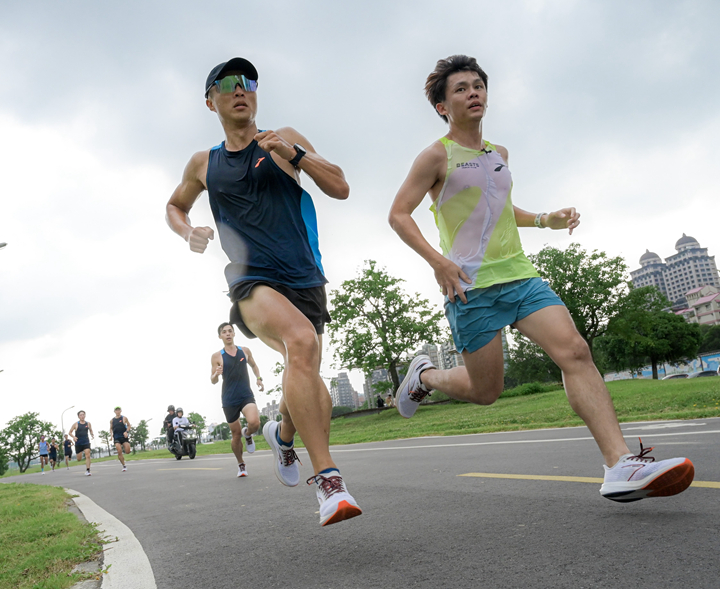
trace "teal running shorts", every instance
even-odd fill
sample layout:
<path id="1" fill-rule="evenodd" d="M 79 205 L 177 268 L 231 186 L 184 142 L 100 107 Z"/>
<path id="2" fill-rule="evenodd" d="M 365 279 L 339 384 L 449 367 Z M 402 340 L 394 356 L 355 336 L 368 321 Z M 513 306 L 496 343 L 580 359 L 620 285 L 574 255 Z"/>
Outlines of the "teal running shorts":
<path id="1" fill-rule="evenodd" d="M 564 305 L 560 298 L 556 295 L 545 281 L 538 277 L 494 285 L 487 288 L 471 289 L 465 292 L 468 303 L 463 303 L 456 295 L 454 304 L 445 298 L 445 313 L 450 325 L 454 342 L 458 352 L 464 351 L 473 352 L 485 346 L 495 337 L 499 330 L 520 320 L 543 308 L 550 306 Z"/>

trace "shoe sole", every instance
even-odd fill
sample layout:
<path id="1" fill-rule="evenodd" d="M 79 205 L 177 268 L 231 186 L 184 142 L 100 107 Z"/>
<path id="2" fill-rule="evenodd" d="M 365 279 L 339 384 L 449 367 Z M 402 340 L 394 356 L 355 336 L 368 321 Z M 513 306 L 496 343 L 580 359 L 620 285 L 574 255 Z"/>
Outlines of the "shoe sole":
<path id="1" fill-rule="evenodd" d="M 418 357 L 412 361 L 408 368 L 406 376 L 400 385 L 397 391 L 402 391 L 406 384 L 406 382 L 409 386 L 409 382 L 413 375 L 417 364 L 425 360 L 424 358 Z M 417 410 L 417 406 L 415 409 L 410 415 L 405 415 L 401 412 L 400 407 L 399 401 L 396 405 L 398 412 L 403 418 L 408 419 L 412 418 Z M 415 404 L 419 407 L 419 402 Z"/>
<path id="2" fill-rule="evenodd" d="M 244 478 L 248 476 L 248 474 L 246 473 L 245 473 L 238 475 L 237 479 L 238 478 Z"/>
<path id="3" fill-rule="evenodd" d="M 630 502 L 652 497 L 666 497 L 678 494 L 686 490 L 690 485 L 694 478 L 694 465 L 689 459 L 685 459 L 685 461 L 661 474 L 649 482 L 643 487 L 639 489 L 612 492 L 602 495 L 606 498 L 618 502 Z"/>
<path id="4" fill-rule="evenodd" d="M 353 505 L 345 500 L 343 500 L 338 503 L 338 507 L 335 512 L 323 521 L 321 521 L 321 526 L 325 526 L 337 523 L 361 515 L 363 511 L 357 506 Z"/>
<path id="5" fill-rule="evenodd" d="M 263 435 L 273 454 L 274 458 L 274 469 L 277 479 L 284 485 L 290 487 L 294 487 L 299 484 L 299 480 L 295 485 L 291 485 L 284 481 L 279 471 L 280 465 L 279 448 L 277 447 L 277 443 L 273 438 L 274 435 L 266 435 L 266 428 L 269 432 L 270 427 L 270 423 L 266 423 L 263 429 Z"/>

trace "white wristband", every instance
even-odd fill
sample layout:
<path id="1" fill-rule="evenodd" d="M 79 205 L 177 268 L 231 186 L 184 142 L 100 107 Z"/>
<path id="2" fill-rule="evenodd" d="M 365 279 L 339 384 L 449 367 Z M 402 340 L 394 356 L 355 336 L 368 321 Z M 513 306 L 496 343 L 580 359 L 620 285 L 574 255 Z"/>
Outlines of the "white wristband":
<path id="1" fill-rule="evenodd" d="M 546 228 L 542 223 L 542 216 L 546 214 L 547 213 L 541 212 L 543 213 L 538 213 L 535 218 L 534 223 L 537 228 Z"/>

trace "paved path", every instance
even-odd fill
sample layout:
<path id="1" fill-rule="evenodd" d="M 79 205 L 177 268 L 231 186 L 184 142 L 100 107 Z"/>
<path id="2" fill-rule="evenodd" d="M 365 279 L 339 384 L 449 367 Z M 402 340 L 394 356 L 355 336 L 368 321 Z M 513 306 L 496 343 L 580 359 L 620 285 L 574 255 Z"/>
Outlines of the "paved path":
<path id="1" fill-rule="evenodd" d="M 632 451 L 638 449 L 638 434 L 658 459 L 686 455 L 695 462 L 697 481 L 711 484 L 692 487 L 679 496 L 620 505 L 599 497 L 599 483 L 460 475 L 479 474 L 585 478 L 603 477 L 601 457 L 586 428 L 428 438 L 334 447 L 333 454 L 365 515 L 346 522 L 320 529 L 314 492 L 302 484 L 290 490 L 276 481 L 269 452 L 258 452 L 247 459 L 250 477 L 238 480 L 232 455 L 173 460 L 130 462 L 128 473 L 121 473 L 117 461 L 97 464 L 92 477 L 84 477 L 80 468 L 43 475 L 28 475 L 10 480 L 61 485 L 79 490 L 128 526 L 139 539 L 152 565 L 158 589 L 183 589 L 244 587 L 301 589 L 488 588 L 677 588 L 690 589 L 717 588 L 720 575 L 720 418 L 680 422 L 622 424 Z M 301 471 L 304 478 L 312 474 L 305 451 Z"/>

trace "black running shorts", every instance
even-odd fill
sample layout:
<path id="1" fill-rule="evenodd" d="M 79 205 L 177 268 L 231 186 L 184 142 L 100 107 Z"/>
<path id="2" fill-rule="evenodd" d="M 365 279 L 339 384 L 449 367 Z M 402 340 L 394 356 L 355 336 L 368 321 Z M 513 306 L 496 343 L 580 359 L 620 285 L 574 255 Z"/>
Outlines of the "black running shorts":
<path id="1" fill-rule="evenodd" d="M 90 450 L 92 446 L 88 443 L 89 444 L 80 444 L 76 443 L 75 448 L 76 454 L 78 455 L 84 451 L 85 450 Z"/>
<path id="2" fill-rule="evenodd" d="M 315 328 L 317 334 L 324 334 L 324 324 L 331 321 L 327 306 L 327 299 L 324 285 L 305 289 L 295 289 L 281 284 L 263 281 L 245 281 L 233 285 L 230 289 L 230 297 L 233 303 L 230 314 L 230 323 L 235 324 L 247 338 L 257 338 L 243 322 L 237 302 L 249 297 L 253 287 L 260 285 L 266 285 L 279 293 L 289 300 L 303 315 L 308 318 Z"/>
<path id="3" fill-rule="evenodd" d="M 253 396 L 248 397 L 244 398 L 241 404 L 225 407 L 223 407 L 223 411 L 226 417 L 226 420 L 228 424 L 232 423 L 238 420 L 243 409 L 246 405 L 251 404 L 257 404 Z"/>

